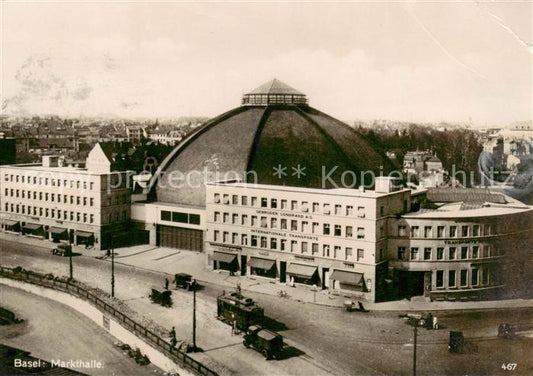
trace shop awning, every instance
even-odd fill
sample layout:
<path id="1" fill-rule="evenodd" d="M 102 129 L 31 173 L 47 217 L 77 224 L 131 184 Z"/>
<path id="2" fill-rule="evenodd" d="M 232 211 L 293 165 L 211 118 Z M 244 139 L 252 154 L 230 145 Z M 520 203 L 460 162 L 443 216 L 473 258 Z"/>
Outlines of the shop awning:
<path id="1" fill-rule="evenodd" d="M 67 229 L 58 227 L 50 227 L 49 231 L 52 233 L 57 234 L 62 234 L 67 231 Z"/>
<path id="2" fill-rule="evenodd" d="M 331 280 L 335 280 L 340 282 L 344 284 L 347 284 L 357 286 L 362 286 L 364 282 L 363 274 L 362 273 L 350 272 L 348 271 L 334 270 L 330 277 Z"/>
<path id="3" fill-rule="evenodd" d="M 13 226 L 18 224 L 19 223 L 18 221 L 5 219 L 3 222 L 6 226 Z"/>
<path id="4" fill-rule="evenodd" d="M 230 264 L 231 263 L 236 259 L 236 255 L 227 253 L 219 252 L 214 252 L 213 255 L 213 260 L 221 262 Z"/>
<path id="5" fill-rule="evenodd" d="M 43 227 L 43 225 L 39 224 L 31 223 L 27 223 L 22 227 L 27 230 L 30 230 L 34 231 L 39 229 Z"/>
<path id="6" fill-rule="evenodd" d="M 275 264 L 275 260 L 273 260 L 258 258 L 252 257 L 249 261 L 248 265 L 251 267 L 256 268 L 262 269 L 267 271 L 271 269 Z"/>
<path id="7" fill-rule="evenodd" d="M 78 231 L 77 230 L 76 235 L 80 237 L 89 238 L 93 236 L 93 233 L 91 232 L 82 231 Z"/>
<path id="8" fill-rule="evenodd" d="M 298 277 L 305 278 L 311 278 L 317 271 L 317 267 L 315 266 L 306 265 L 298 264 L 291 263 L 288 268 L 286 272 L 287 274 Z"/>

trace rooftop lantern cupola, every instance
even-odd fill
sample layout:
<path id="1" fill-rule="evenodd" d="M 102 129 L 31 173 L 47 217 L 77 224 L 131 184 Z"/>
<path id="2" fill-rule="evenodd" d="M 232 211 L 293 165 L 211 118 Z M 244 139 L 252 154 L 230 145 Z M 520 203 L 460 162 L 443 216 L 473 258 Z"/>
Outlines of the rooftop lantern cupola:
<path id="1" fill-rule="evenodd" d="M 258 105 L 262 106 L 273 105 L 291 105 L 304 106 L 308 104 L 308 101 L 305 94 L 300 92 L 286 84 L 276 79 L 275 78 L 243 96 L 242 104 L 254 106 Z"/>

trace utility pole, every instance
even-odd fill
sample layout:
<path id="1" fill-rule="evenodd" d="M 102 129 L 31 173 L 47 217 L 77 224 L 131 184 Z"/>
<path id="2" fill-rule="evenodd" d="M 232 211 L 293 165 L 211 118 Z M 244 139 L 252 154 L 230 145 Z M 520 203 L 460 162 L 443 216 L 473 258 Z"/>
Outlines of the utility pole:
<path id="1" fill-rule="evenodd" d="M 195 289 L 193 285 L 193 328 L 192 332 L 193 336 L 193 351 L 196 351 L 196 287 Z"/>
<path id="2" fill-rule="evenodd" d="M 416 322 L 414 326 L 414 342 L 413 361 L 413 376 L 416 376 L 416 364 L 417 346 L 417 332 L 418 322 Z"/>
<path id="3" fill-rule="evenodd" d="M 73 270 L 72 255 L 72 251 L 70 251 L 69 254 L 69 281 L 72 281 L 73 279 Z"/>
<path id="4" fill-rule="evenodd" d="M 67 250 L 69 254 L 69 281 L 72 281 L 73 279 L 73 272 L 72 253 L 72 246 L 71 237 L 69 233 L 68 235 L 69 239 L 69 243 L 68 250 Z"/>
<path id="5" fill-rule="evenodd" d="M 111 297 L 114 297 L 115 295 L 115 286 L 114 267 L 114 251 L 113 240 L 113 236 L 111 236 L 111 256 L 112 260 L 111 265 Z"/>

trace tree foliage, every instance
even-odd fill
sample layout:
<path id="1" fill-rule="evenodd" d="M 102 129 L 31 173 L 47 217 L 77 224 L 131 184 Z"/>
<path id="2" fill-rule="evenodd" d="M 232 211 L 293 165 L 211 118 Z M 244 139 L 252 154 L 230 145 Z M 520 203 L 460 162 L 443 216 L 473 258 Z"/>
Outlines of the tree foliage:
<path id="1" fill-rule="evenodd" d="M 442 162 L 444 169 L 452 173 L 452 171 L 465 171 L 469 176 L 471 171 L 477 175 L 477 164 L 478 158 L 483 148 L 475 132 L 469 129 L 447 129 L 439 130 L 432 127 L 415 124 L 411 124 L 403 129 L 393 129 L 380 127 L 366 128 L 359 128 L 358 131 L 365 135 L 370 140 L 384 150 L 395 152 L 398 159 L 399 163 L 403 163 L 403 158 L 408 151 L 425 150 L 430 150 L 436 154 Z"/>

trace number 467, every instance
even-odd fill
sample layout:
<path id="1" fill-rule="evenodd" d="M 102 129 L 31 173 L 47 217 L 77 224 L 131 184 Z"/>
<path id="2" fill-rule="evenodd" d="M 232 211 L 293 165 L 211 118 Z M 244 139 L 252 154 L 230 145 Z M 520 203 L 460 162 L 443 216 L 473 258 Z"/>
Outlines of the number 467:
<path id="1" fill-rule="evenodd" d="M 516 369 L 517 365 L 517 363 L 503 363 L 501 367 L 503 370 L 512 371 Z"/>

